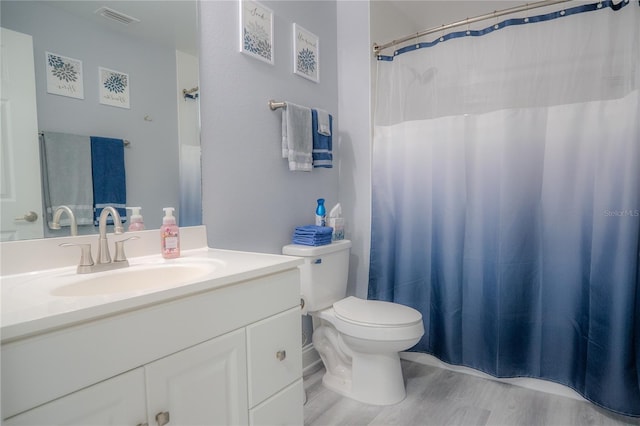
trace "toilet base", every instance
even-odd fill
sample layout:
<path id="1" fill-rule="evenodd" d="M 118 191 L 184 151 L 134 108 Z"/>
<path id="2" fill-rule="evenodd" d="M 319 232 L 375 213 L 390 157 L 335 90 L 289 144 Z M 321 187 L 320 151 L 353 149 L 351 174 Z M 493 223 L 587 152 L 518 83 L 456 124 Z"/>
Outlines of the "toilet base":
<path id="1" fill-rule="evenodd" d="M 398 353 L 378 354 L 352 353 L 352 378 L 348 379 L 342 376 L 334 375 L 328 370 L 323 377 L 323 385 L 334 392 L 361 402 L 373 405 L 392 405 L 400 402 L 406 397 L 406 392 Z"/>
<path id="2" fill-rule="evenodd" d="M 398 327 L 389 327 L 374 325 L 360 325 L 337 318 L 333 307 L 314 313 L 314 332 L 312 338 L 314 346 L 321 358 L 326 370 L 322 383 L 328 388 L 342 395 L 367 404 L 382 406 L 396 404 L 405 399 L 406 393 L 399 353 L 415 345 L 424 333 L 422 321 Z"/>

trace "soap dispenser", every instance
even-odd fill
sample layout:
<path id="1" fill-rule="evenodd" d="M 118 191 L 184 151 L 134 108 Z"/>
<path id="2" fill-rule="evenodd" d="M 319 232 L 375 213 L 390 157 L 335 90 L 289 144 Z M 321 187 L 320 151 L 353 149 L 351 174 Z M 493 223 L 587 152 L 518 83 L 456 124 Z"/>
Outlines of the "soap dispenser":
<path id="1" fill-rule="evenodd" d="M 174 207 L 164 207 L 165 216 L 163 218 L 163 223 L 160 229 L 161 243 L 161 252 L 163 257 L 167 259 L 176 258 L 180 256 L 179 228 L 176 224 L 176 220 L 173 215 Z"/>
<path id="2" fill-rule="evenodd" d="M 131 211 L 129 227 L 128 228 L 129 231 L 140 231 L 145 229 L 142 215 L 140 213 L 141 207 L 126 207 L 126 209 Z"/>

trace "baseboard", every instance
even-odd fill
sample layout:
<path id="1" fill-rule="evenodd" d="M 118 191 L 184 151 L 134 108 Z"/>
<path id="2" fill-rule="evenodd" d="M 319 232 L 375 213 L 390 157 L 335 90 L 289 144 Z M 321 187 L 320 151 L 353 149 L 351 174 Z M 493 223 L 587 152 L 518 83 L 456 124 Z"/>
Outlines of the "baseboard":
<path id="1" fill-rule="evenodd" d="M 322 368 L 322 362 L 320 357 L 318 353 L 311 342 L 302 348 L 302 353 L 303 377 L 313 373 Z"/>
<path id="2" fill-rule="evenodd" d="M 582 396 L 572 389 L 560 384 L 540 379 L 530 378 L 497 378 L 472 368 L 448 364 L 429 354 L 413 352 L 400 352 L 400 358 L 404 359 L 422 364 L 467 374 L 486 379 L 500 382 L 559 396 L 570 398 L 581 401 L 586 401 Z"/>

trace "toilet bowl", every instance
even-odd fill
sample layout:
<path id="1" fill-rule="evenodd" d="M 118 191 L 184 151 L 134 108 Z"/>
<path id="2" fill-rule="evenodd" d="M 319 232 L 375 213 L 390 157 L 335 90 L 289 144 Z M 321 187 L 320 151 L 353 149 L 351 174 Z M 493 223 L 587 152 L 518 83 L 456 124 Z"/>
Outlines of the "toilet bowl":
<path id="1" fill-rule="evenodd" d="M 346 298 L 350 241 L 343 240 L 317 247 L 291 244 L 283 247 L 283 254 L 304 257 L 304 264 L 299 266 L 301 281 L 302 313 L 313 317 L 314 328 L 312 341 L 321 358 L 326 370 L 323 380 L 324 386 L 340 394 L 362 402 L 374 405 L 389 405 L 402 401 L 406 395 L 399 354 L 415 345 L 424 333 L 422 315 L 415 309 L 396 303 L 361 299 L 351 296 Z"/>
<path id="2" fill-rule="evenodd" d="M 424 332 L 421 314 L 414 309 L 394 303 L 359 299 L 354 297 L 348 297 L 335 303 L 332 307 L 312 314 L 317 320 L 313 335 L 313 343 L 325 366 L 326 372 L 323 378 L 323 384 L 328 388 L 343 395 L 362 402 L 375 405 L 388 405 L 397 403 L 403 400 L 406 394 L 400 361 L 399 353 L 415 345 L 420 339 Z"/>

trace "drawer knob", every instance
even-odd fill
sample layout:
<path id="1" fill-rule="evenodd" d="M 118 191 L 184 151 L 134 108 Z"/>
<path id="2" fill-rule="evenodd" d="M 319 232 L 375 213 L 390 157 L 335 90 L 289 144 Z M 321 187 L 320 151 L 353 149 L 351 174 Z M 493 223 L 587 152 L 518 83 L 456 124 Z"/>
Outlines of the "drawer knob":
<path id="1" fill-rule="evenodd" d="M 281 350 L 276 353 L 276 357 L 279 361 L 283 361 L 286 357 L 286 352 L 285 350 Z"/>

